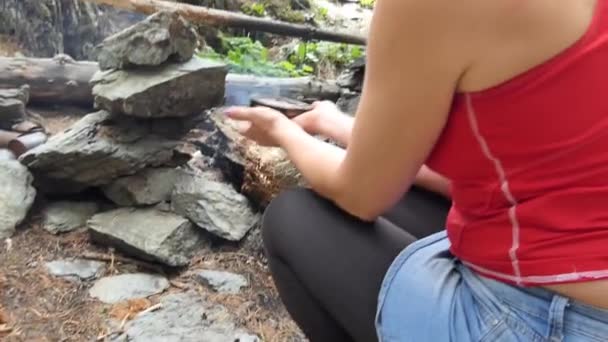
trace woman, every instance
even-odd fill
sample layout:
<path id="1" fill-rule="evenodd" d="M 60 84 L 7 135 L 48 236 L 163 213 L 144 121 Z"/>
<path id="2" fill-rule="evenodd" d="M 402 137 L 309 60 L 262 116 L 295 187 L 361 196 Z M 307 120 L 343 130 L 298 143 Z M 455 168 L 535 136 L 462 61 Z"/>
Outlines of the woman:
<path id="1" fill-rule="evenodd" d="M 325 104 L 293 121 L 267 108 L 234 108 L 228 111 L 229 118 L 243 122 L 243 134 L 261 144 L 283 147 L 311 186 L 312 191 L 298 190 L 281 195 L 268 209 L 264 222 L 265 241 L 275 282 L 290 313 L 312 341 L 608 341 L 608 213 L 605 202 L 608 197 L 608 98 L 605 94 L 608 75 L 608 0 L 426 0 L 378 0 L 370 32 L 367 72 L 361 101 L 353 126 Z M 438 179 L 423 164 L 450 179 L 449 193 L 453 201 L 445 230 L 416 240 L 406 229 L 381 218 L 415 182 L 416 175 Z M 344 150 L 316 140 L 311 134 L 325 134 L 348 145 Z M 445 182 L 439 181 L 439 189 L 445 193 Z"/>

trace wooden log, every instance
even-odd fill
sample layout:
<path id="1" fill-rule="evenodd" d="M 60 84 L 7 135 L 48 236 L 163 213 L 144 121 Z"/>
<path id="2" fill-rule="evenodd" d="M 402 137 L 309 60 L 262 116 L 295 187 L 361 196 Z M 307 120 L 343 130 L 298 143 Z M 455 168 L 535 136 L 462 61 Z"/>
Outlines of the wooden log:
<path id="1" fill-rule="evenodd" d="M 17 88 L 25 84 L 30 85 L 30 103 L 70 104 L 92 106 L 93 98 L 89 81 L 98 68 L 97 63 L 93 62 L 76 61 L 65 55 L 59 55 L 53 58 L 10 58 L 0 57 L 0 88 Z"/>
<path id="2" fill-rule="evenodd" d="M 92 89 L 89 81 L 95 72 L 99 70 L 96 62 L 84 61 L 75 61 L 65 55 L 52 58 L 12 58 L 0 57 L 0 88 L 16 88 L 27 83 L 30 87 L 30 102 L 41 104 L 71 104 L 92 107 L 93 103 Z M 287 78 L 260 77 L 247 75 L 228 74 L 227 79 L 226 97 L 229 104 L 246 104 L 250 97 L 255 94 L 266 95 L 272 95 L 297 98 L 337 100 L 340 95 L 340 90 L 335 81 L 321 81 L 311 77 Z"/>
<path id="3" fill-rule="evenodd" d="M 327 30 L 309 26 L 289 23 L 263 18 L 259 18 L 239 13 L 174 2 L 159 0 L 80 0 L 83 1 L 112 6 L 116 8 L 148 14 L 152 14 L 161 10 L 176 11 L 184 17 L 192 22 L 199 23 L 211 26 L 220 26 L 235 27 L 308 39 L 313 39 L 361 45 L 365 45 L 366 41 L 365 37 L 351 34 L 337 32 L 334 30 Z"/>

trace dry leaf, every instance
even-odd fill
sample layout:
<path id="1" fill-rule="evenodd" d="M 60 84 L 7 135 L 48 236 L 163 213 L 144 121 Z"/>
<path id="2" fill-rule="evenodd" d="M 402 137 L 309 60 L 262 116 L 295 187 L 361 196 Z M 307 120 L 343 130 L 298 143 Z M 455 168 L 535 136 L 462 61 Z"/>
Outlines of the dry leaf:
<path id="1" fill-rule="evenodd" d="M 122 320 L 126 317 L 132 318 L 136 316 L 136 314 L 149 308 L 152 304 L 150 300 L 143 298 L 141 298 L 118 303 L 112 307 L 110 312 L 110 316 L 118 320 Z"/>

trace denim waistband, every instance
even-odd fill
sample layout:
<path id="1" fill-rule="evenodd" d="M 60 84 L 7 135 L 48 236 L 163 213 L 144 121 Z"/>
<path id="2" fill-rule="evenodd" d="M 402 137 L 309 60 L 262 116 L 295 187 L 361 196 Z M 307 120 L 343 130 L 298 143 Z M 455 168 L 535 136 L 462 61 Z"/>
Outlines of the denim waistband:
<path id="1" fill-rule="evenodd" d="M 572 300 L 566 298 L 546 289 L 538 287 L 517 287 L 479 275 L 464 265 L 460 267 L 463 276 L 474 283 L 479 283 L 498 300 L 508 305 L 508 306 L 535 316 L 539 318 L 549 320 L 552 306 L 557 300 L 561 300 L 567 303 L 563 314 L 565 318 L 563 324 L 566 329 L 572 328 L 578 330 L 588 331 L 597 336 L 605 336 L 608 340 L 608 310 L 597 308 Z"/>

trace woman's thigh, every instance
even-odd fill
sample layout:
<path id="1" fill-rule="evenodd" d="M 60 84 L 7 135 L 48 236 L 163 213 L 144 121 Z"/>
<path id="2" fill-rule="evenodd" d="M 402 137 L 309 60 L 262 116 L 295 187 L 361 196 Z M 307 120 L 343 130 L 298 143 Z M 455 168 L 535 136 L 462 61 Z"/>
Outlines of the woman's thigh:
<path id="1" fill-rule="evenodd" d="M 451 205 L 451 201 L 441 195 L 413 186 L 407 194 L 392 208 L 383 216 L 397 226 L 400 227 L 418 239 L 434 234 L 445 229 L 446 219 Z"/>
<path id="2" fill-rule="evenodd" d="M 378 293 L 386 272 L 397 255 L 416 238 L 404 229 L 383 217 L 372 223 L 362 221 L 347 214 L 329 201 L 320 197 L 310 190 L 299 189 L 286 192 L 273 201 L 266 211 L 263 224 L 265 245 L 270 256 L 278 258 L 291 269 L 303 285 L 349 334 L 359 340 L 371 341 L 375 339 L 374 319 L 376 314 Z M 439 229 L 437 226 L 427 230 Z"/>

